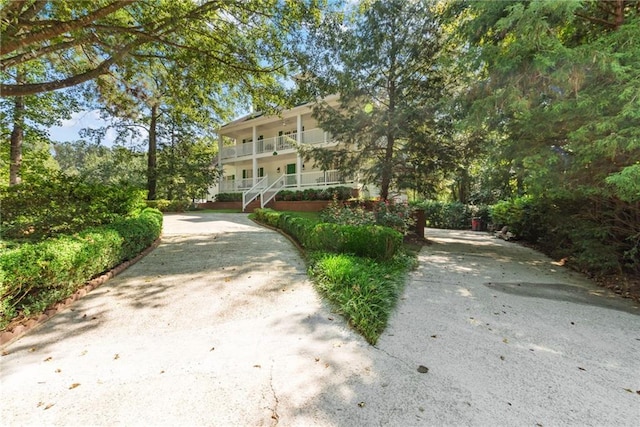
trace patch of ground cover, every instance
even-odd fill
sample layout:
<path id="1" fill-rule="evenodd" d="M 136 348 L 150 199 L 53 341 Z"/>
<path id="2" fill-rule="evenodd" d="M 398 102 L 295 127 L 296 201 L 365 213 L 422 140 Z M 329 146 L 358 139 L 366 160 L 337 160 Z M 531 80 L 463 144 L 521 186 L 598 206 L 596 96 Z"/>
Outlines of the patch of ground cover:
<path id="1" fill-rule="evenodd" d="M 330 301 L 338 313 L 344 316 L 352 327 L 360 333 L 370 344 L 375 345 L 380 335 L 384 331 L 391 313 L 403 289 L 407 272 L 415 266 L 415 257 L 405 252 L 398 253 L 391 261 L 381 262 L 370 259 L 347 254 L 340 254 L 321 252 L 315 252 L 308 255 L 309 275 L 314 281 L 319 292 Z"/>
<path id="2" fill-rule="evenodd" d="M 332 304 L 336 312 L 344 317 L 354 329 L 360 333 L 370 344 L 375 345 L 384 329 L 402 291 L 409 271 L 417 266 L 417 254 L 422 246 L 427 243 L 426 239 L 409 233 L 404 239 L 404 246 L 390 260 L 377 260 L 351 254 L 316 251 L 306 253 L 309 274 L 320 294 Z M 290 215 L 308 219 L 318 223 L 322 222 L 322 214 L 309 212 L 286 212 Z"/>

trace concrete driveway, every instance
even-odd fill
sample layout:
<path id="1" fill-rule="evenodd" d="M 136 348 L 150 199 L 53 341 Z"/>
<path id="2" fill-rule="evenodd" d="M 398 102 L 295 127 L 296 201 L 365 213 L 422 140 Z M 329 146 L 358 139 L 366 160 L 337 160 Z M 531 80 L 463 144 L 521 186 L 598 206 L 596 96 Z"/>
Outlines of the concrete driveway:
<path id="1" fill-rule="evenodd" d="M 419 269 L 413 272 L 390 324 L 376 347 L 370 346 L 320 300 L 306 276 L 303 260 L 289 240 L 248 220 L 245 214 L 205 214 L 166 215 L 163 243 L 147 257 L 26 336 L 4 348 L 0 363 L 0 420 L 3 425 L 203 425 L 210 426 L 531 425 L 637 425 L 640 408 L 640 309 L 626 301 L 613 297 L 533 251 L 480 233 L 426 230 L 433 244 L 422 249 Z"/>

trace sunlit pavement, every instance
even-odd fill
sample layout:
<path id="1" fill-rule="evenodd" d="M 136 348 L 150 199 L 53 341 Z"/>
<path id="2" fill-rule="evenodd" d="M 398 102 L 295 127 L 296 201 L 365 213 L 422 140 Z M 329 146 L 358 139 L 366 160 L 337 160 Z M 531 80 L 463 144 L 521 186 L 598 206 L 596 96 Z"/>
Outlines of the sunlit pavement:
<path id="1" fill-rule="evenodd" d="M 479 233 L 428 229 L 425 234 L 434 243 L 422 249 L 419 269 L 413 272 L 389 325 L 376 347 L 370 346 L 320 300 L 306 276 L 304 263 L 294 246 L 283 236 L 254 224 L 244 214 L 206 214 L 166 215 L 163 243 L 147 257 L 5 349 L 0 362 L 0 414 L 3 425 L 243 425 L 321 426 L 386 425 L 636 425 L 640 411 L 640 315 L 631 302 L 612 296 L 532 250 Z"/>

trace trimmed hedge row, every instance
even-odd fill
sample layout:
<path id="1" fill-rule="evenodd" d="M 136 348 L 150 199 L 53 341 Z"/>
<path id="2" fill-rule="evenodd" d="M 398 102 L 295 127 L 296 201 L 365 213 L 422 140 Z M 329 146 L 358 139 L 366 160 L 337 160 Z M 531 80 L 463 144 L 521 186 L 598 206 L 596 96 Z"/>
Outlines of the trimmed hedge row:
<path id="1" fill-rule="evenodd" d="M 306 201 L 323 200 L 323 201 L 336 199 L 339 200 L 348 200 L 356 195 L 354 188 L 343 186 L 338 186 L 336 187 L 330 187 L 322 189 L 289 190 L 283 190 L 278 193 L 275 198 L 276 201 Z"/>
<path id="2" fill-rule="evenodd" d="M 0 328 L 4 328 L 17 314 L 28 316 L 43 312 L 48 306 L 69 296 L 87 281 L 122 262 L 133 258 L 154 242 L 160 235 L 162 227 L 162 215 L 158 210 L 146 208 L 136 217 L 119 219 L 110 224 L 89 228 L 73 235 L 63 235 L 37 243 L 26 243 L 16 248 L 0 252 Z"/>
<path id="3" fill-rule="evenodd" d="M 391 260 L 402 244 L 402 234 L 390 228 L 376 225 L 357 226 L 328 223 L 317 223 L 311 220 L 268 209 L 255 209 L 255 216 L 256 220 L 280 229 L 296 239 L 304 248 L 311 250 L 321 250 L 339 253 L 347 253 L 380 260 Z"/>
<path id="4" fill-rule="evenodd" d="M 220 202 L 233 202 L 242 201 L 242 193 L 240 192 L 234 192 L 230 193 L 220 193 L 216 195 L 215 196 L 215 201 Z"/>

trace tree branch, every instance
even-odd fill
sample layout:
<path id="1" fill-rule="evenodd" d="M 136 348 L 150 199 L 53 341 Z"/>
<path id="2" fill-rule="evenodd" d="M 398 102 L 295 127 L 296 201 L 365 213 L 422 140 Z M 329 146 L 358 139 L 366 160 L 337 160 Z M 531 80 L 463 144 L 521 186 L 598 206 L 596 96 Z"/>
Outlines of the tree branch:
<path id="1" fill-rule="evenodd" d="M 134 2 L 136 0 L 119 0 L 80 18 L 50 27 L 37 32 L 29 33 L 25 33 L 13 39 L 5 40 L 0 47 L 0 55 L 5 55 L 23 47 L 27 45 L 41 42 L 60 35 L 67 32 L 86 26 L 92 22 L 108 15 Z"/>
<path id="2" fill-rule="evenodd" d="M 136 40 L 118 51 L 110 58 L 102 62 L 95 68 L 79 74 L 64 79 L 43 83 L 17 85 L 19 84 L 10 85 L 0 84 L 0 96 L 5 97 L 32 95 L 38 93 L 56 90 L 73 86 L 93 79 L 108 72 L 109 68 L 128 54 L 131 50 L 144 43 L 142 40 Z"/>
<path id="3" fill-rule="evenodd" d="M 0 70 L 4 70 L 46 55 L 78 45 L 84 43 L 84 40 L 71 40 L 73 41 L 64 42 L 53 45 L 45 46 L 38 50 L 28 51 L 9 58 L 0 60 Z"/>
<path id="4" fill-rule="evenodd" d="M 600 24 L 612 29 L 615 29 L 616 27 L 615 23 L 609 21 L 605 19 L 594 17 L 589 16 L 578 12 L 575 12 L 576 17 L 577 16 L 593 23 Z"/>

